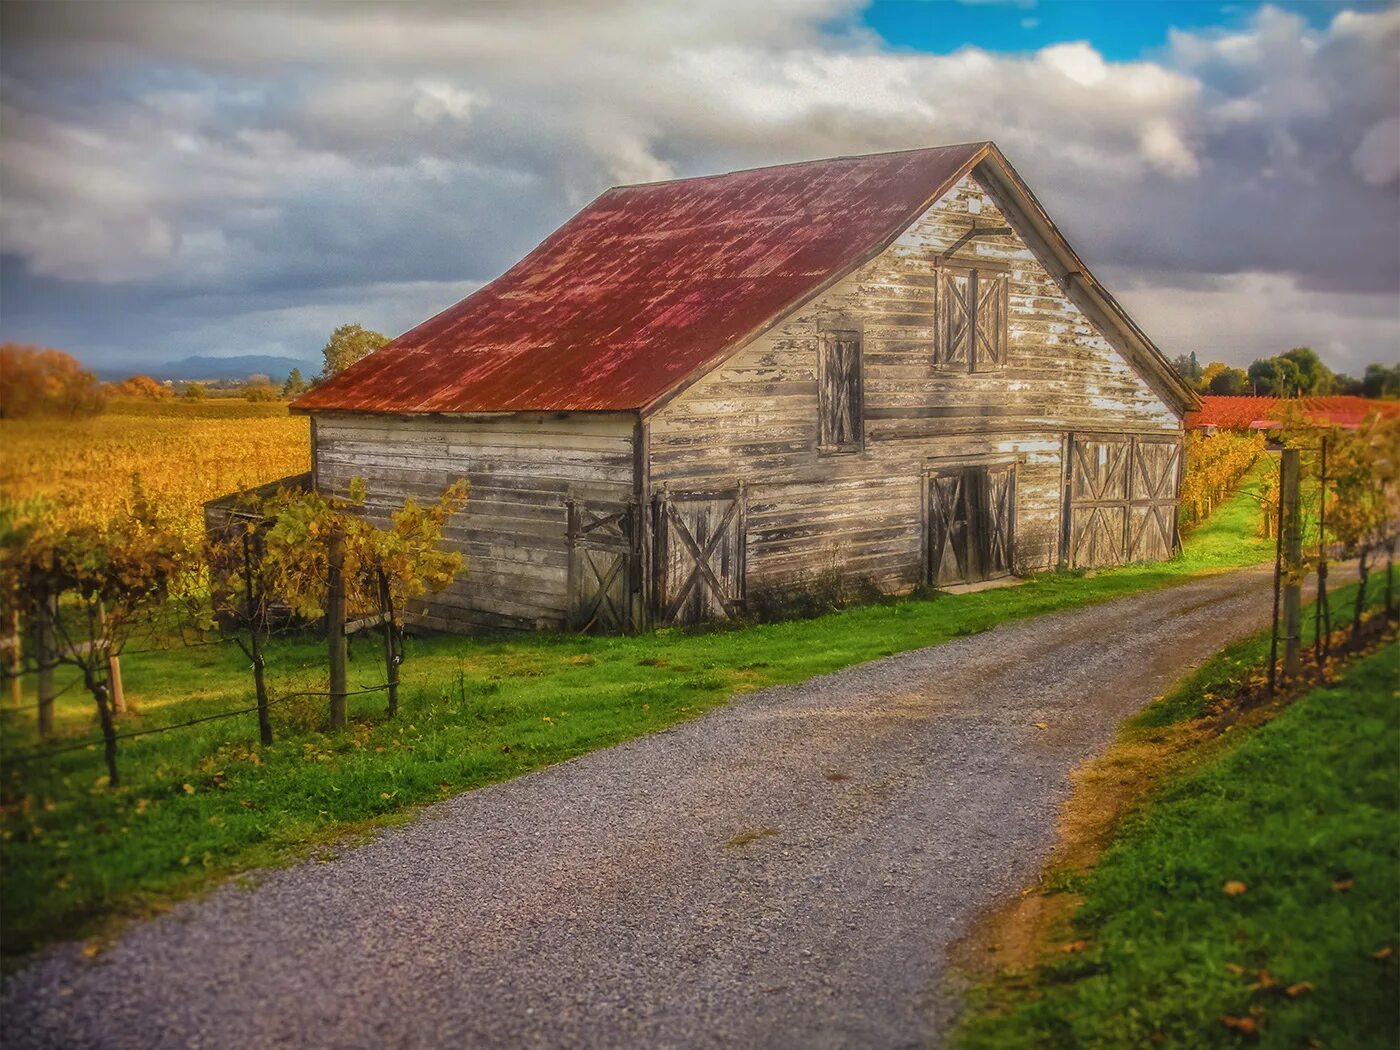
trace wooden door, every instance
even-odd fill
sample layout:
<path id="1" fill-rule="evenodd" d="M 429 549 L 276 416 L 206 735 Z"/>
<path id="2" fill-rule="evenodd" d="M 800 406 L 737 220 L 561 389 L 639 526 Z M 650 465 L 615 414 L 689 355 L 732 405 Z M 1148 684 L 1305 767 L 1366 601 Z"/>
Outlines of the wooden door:
<path id="1" fill-rule="evenodd" d="M 1071 436 L 1067 503 L 1066 562 L 1073 567 L 1101 567 L 1169 557 L 1176 547 L 1177 488 L 1182 449 L 1178 438 L 1128 435 L 1075 435 Z"/>
<path id="2" fill-rule="evenodd" d="M 1178 499 L 1178 477 L 1181 466 L 1182 447 L 1175 438 L 1161 439 L 1139 437 L 1133 441 L 1129 486 L 1128 530 L 1126 544 L 1126 561 L 1155 561 L 1170 557 L 1175 552 Z"/>
<path id="3" fill-rule="evenodd" d="M 572 629 L 580 631 L 624 632 L 633 628 L 633 598 L 636 587 L 638 556 L 637 512 L 634 504 L 619 510 L 611 508 L 596 511 L 571 500 L 567 502 L 569 561 L 569 622 Z"/>
<path id="4" fill-rule="evenodd" d="M 972 465 L 937 469 L 927 477 L 926 523 L 928 550 L 928 581 L 938 586 L 982 581 L 1011 573 L 1014 535 L 1014 468 L 1009 465 Z"/>
<path id="5" fill-rule="evenodd" d="M 658 494 L 653 505 L 653 539 L 654 606 L 657 625 L 691 624 L 734 617 L 742 610 L 744 597 L 745 521 L 743 490 L 716 493 Z"/>

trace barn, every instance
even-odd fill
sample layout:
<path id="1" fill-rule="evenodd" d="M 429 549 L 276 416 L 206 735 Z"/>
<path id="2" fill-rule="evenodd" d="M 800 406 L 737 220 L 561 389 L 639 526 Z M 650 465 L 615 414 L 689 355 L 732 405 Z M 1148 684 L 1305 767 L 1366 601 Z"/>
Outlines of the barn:
<path id="1" fill-rule="evenodd" d="M 1185 414 L 1199 403 L 1155 346 L 1091 274 L 999 149 L 988 142 L 821 160 L 607 190 L 501 277 L 305 394 L 293 406 L 312 418 L 313 484 L 341 493 L 356 476 L 366 482 L 368 514 L 385 515 L 409 496 L 431 499 L 456 478 L 470 479 L 471 500 L 449 537 L 468 557 L 468 573 L 419 611 L 425 625 L 459 631 L 487 628 L 629 630 L 735 617 L 827 578 L 890 594 L 929 584 L 947 588 L 1062 566 L 1107 566 L 1173 554 Z"/>

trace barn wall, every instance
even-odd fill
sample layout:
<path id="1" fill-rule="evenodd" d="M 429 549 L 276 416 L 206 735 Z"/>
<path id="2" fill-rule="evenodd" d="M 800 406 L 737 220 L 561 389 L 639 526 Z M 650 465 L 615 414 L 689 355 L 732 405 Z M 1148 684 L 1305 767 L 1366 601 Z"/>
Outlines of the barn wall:
<path id="1" fill-rule="evenodd" d="M 847 577 L 868 579 L 887 591 L 907 589 L 923 579 L 922 475 L 940 460 L 984 455 L 1017 461 L 1017 571 L 1052 567 L 1058 559 L 1062 492 L 1062 445 L 1069 430 L 1179 432 L 1181 422 L 1059 287 L 1016 234 L 979 237 L 958 250 L 954 262 L 990 261 L 1010 268 L 1008 358 L 1003 370 L 972 374 L 937 369 L 931 356 L 937 259 L 973 225 L 993 227 L 1009 225 L 990 194 L 970 176 L 936 203 L 889 248 L 675 398 L 649 420 L 650 482 L 673 490 L 723 488 L 744 481 L 748 500 L 747 570 L 750 588 L 783 587 L 802 575 L 836 570 Z M 864 450 L 847 454 L 817 451 L 818 333 L 855 326 L 864 331 Z"/>
<path id="2" fill-rule="evenodd" d="M 363 478 L 367 490 L 366 511 L 381 522 L 411 495 L 423 502 L 434 500 L 453 482 L 464 477 L 471 483 L 467 506 L 445 531 L 448 542 L 467 556 L 466 572 L 448 590 L 428 600 L 418 614 L 425 625 L 446 629 L 497 628 L 553 629 L 563 626 L 567 611 L 568 548 L 566 499 L 573 497 L 595 508 L 622 507 L 634 494 L 633 417 L 608 414 L 553 414 L 463 418 L 318 414 L 315 429 L 315 467 L 318 489 L 344 494 L 352 477 Z"/>

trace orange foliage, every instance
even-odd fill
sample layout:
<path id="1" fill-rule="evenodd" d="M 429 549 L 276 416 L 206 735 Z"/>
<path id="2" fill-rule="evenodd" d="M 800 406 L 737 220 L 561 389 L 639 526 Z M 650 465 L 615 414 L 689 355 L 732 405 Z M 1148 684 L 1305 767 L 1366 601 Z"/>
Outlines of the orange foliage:
<path id="1" fill-rule="evenodd" d="M 0 346 L 0 418 L 15 418 L 34 415 L 56 415 L 77 416 L 94 415 L 101 411 L 105 401 L 105 396 L 95 376 L 70 355 L 58 350 L 7 343 Z"/>
<path id="2" fill-rule="evenodd" d="M 145 375 L 136 375 L 128 378 L 119 383 L 111 384 L 108 389 L 113 395 L 124 396 L 143 397 L 157 400 L 175 396 L 173 390 L 150 377 Z"/>

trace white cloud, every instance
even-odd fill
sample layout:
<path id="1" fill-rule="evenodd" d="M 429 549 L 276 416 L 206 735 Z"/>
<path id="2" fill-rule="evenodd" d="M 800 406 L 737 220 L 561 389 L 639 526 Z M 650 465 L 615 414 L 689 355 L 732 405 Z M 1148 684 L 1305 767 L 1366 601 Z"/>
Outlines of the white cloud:
<path id="1" fill-rule="evenodd" d="M 1400 117 L 1390 117 L 1375 124 L 1368 130 L 1352 156 L 1353 167 L 1365 182 L 1374 186 L 1383 186 L 1400 178 Z"/>

